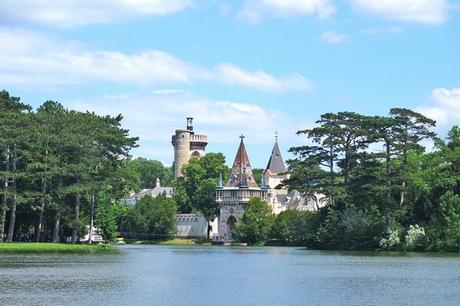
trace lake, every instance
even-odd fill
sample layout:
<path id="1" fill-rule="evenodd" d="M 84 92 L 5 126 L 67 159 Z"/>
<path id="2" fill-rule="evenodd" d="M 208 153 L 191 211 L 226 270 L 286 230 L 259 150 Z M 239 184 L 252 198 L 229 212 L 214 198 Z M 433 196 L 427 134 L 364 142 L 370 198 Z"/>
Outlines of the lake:
<path id="1" fill-rule="evenodd" d="M 413 254 L 311 251 L 298 248 L 264 247 L 257 248 L 247 247 L 236 248 L 220 247 L 185 247 L 142 245 L 124 245 L 120 255 L 84 255 L 34 254 L 26 255 L 0 254 L 0 305 L 23 304 L 46 305 L 80 304 L 85 305 L 103 304 L 112 305 L 317 305 L 370 305 L 410 304 L 425 305 L 460 305 L 460 257 L 434 254 Z"/>

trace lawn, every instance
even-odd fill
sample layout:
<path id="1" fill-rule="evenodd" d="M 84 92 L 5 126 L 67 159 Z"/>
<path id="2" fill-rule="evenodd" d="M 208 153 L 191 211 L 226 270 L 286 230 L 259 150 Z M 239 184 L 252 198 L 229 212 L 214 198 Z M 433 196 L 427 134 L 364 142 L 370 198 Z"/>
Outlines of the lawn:
<path id="1" fill-rule="evenodd" d="M 114 253 L 118 252 L 118 248 L 110 245 L 82 244 L 51 243 L 30 243 L 2 242 L 0 245 L 0 253 L 4 252 L 13 253 L 110 253 Z"/>

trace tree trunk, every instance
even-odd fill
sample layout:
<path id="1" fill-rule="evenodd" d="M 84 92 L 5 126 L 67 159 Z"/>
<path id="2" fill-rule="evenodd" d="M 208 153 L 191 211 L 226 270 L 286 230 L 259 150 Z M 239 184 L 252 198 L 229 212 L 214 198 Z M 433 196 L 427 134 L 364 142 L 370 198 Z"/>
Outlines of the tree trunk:
<path id="1" fill-rule="evenodd" d="M 387 190 L 386 199 L 388 205 L 391 201 L 391 191 L 392 193 L 391 186 L 391 150 L 389 142 L 387 140 L 386 145 L 386 172 Z"/>
<path id="2" fill-rule="evenodd" d="M 40 209 L 39 220 L 37 228 L 35 240 L 36 242 L 40 242 L 41 234 L 43 230 L 43 219 L 45 204 L 46 183 L 46 182 L 44 178 L 42 178 L 42 195 L 40 201 Z"/>
<path id="3" fill-rule="evenodd" d="M 57 193 L 58 203 L 58 210 L 55 217 L 55 224 L 53 230 L 52 242 L 59 242 L 60 222 L 60 216 L 59 207 L 61 204 L 61 192 L 63 180 L 62 177 L 59 177 L 58 180 Z"/>
<path id="4" fill-rule="evenodd" d="M 330 175 L 331 193 L 331 203 L 334 208 L 335 206 L 335 182 L 334 175 L 335 177 L 334 170 L 334 154 L 333 147 L 331 144 L 330 149 L 330 161 L 329 159 Z"/>
<path id="5" fill-rule="evenodd" d="M 4 241 L 5 225 L 6 221 L 7 201 L 8 180 L 8 175 L 6 175 L 4 181 L 4 190 L 2 202 L 2 216 L 0 228 L 0 241 Z M 5 165 L 6 173 L 8 173 L 9 169 L 9 158 L 10 160 L 9 152 L 9 148 L 7 145 L 5 156 Z"/>
<path id="6" fill-rule="evenodd" d="M 391 172 L 391 151 L 390 142 L 386 140 L 385 142 L 386 144 L 386 182 L 387 186 L 386 199 L 386 225 L 387 229 L 389 229 L 391 218 L 392 213 L 391 200 L 392 193 Z"/>
<path id="7" fill-rule="evenodd" d="M 17 161 L 16 148 L 14 148 L 13 151 L 12 171 L 13 173 L 12 186 L 12 190 L 13 196 L 11 197 L 11 201 L 10 216 L 8 233 L 7 237 L 7 241 L 10 242 L 13 240 L 14 231 L 16 214 L 16 202 L 17 198 L 16 194 L 17 188 L 17 184 L 15 176 L 17 168 Z"/>
<path id="8" fill-rule="evenodd" d="M 8 181 L 9 180 L 5 179 L 5 186 L 3 198 L 2 203 L 2 216 L 0 228 L 0 242 L 2 242 L 4 237 L 5 224 L 6 220 L 7 202 L 7 196 L 6 194 L 8 186 Z"/>
<path id="9" fill-rule="evenodd" d="M 403 170 L 403 180 L 401 188 L 400 199 L 400 207 L 402 207 L 404 202 L 405 196 L 406 182 L 408 170 L 408 163 L 407 158 L 408 150 L 408 146 L 407 135 L 404 141 L 403 154 L 403 166 L 402 164 Z M 407 128 L 406 130 L 406 135 L 407 133 Z"/>
<path id="10" fill-rule="evenodd" d="M 55 224 L 53 229 L 52 242 L 54 242 L 56 243 L 60 241 L 59 237 L 60 225 L 60 215 L 59 211 L 56 215 L 55 220 Z"/>
<path id="11" fill-rule="evenodd" d="M 82 193 L 78 192 L 75 194 L 74 211 L 73 213 L 74 217 L 74 225 L 72 231 L 71 243 L 77 243 L 78 235 L 78 230 L 79 214 L 81 198 L 81 194 Z M 80 179 L 77 179 L 77 185 L 79 185 L 80 181 Z"/>
<path id="12" fill-rule="evenodd" d="M 94 217 L 95 199 L 96 195 L 96 191 L 94 190 L 92 190 L 91 204 L 90 213 L 90 225 L 88 235 L 88 241 L 91 245 L 93 235 Z"/>
<path id="13" fill-rule="evenodd" d="M 406 185 L 406 181 L 403 181 L 402 184 L 402 188 L 400 196 L 400 207 L 402 207 L 404 202 L 405 192 Z"/>

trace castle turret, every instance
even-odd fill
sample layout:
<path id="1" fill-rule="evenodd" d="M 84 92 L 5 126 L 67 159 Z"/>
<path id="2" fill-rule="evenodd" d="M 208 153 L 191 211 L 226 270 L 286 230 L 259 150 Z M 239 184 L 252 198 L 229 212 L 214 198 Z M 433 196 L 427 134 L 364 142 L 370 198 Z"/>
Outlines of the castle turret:
<path id="1" fill-rule="evenodd" d="M 263 175 L 265 183 L 269 187 L 273 189 L 277 187 L 283 180 L 288 178 L 287 169 L 285 166 L 278 144 L 278 138 L 276 134 L 275 139 L 275 143 L 273 147 L 272 152 Z"/>
<path id="2" fill-rule="evenodd" d="M 252 170 L 243 140 L 245 138 L 242 134 L 240 137 L 241 141 L 231 170 L 230 177 L 228 181 L 227 186 L 232 187 L 257 187 L 257 183 L 254 181 Z"/>
<path id="3" fill-rule="evenodd" d="M 195 134 L 193 130 L 193 118 L 188 116 L 186 129 L 177 129 L 172 137 L 172 141 L 171 142 L 174 147 L 174 159 L 173 172 L 174 178 L 181 176 L 181 167 L 188 162 L 191 157 L 200 157 L 204 155 L 206 146 L 208 144 L 207 140 L 207 136 Z"/>

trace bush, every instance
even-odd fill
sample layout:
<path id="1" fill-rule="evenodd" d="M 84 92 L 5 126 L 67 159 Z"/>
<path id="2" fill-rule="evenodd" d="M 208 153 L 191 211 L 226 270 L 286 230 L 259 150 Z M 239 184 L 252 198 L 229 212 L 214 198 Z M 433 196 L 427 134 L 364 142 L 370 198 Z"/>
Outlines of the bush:
<path id="1" fill-rule="evenodd" d="M 174 200 L 163 195 L 161 195 L 154 198 L 147 196 L 138 201 L 135 206 L 128 209 L 123 218 L 121 227 L 122 231 L 126 231 L 131 233 L 155 235 L 161 238 L 167 238 L 174 235 L 176 232 L 176 224 L 175 217 L 177 210 L 177 206 Z"/>
<path id="2" fill-rule="evenodd" d="M 385 228 L 385 223 L 384 218 L 376 208 L 372 207 L 367 210 L 359 210 L 352 206 L 348 206 L 341 214 L 337 212 L 330 207 L 326 218 L 318 231 L 318 242 L 320 247 L 330 249 L 368 250 L 374 250 L 378 248 Z"/>
<path id="3" fill-rule="evenodd" d="M 418 225 L 410 225 L 409 229 L 405 237 L 406 246 L 406 250 L 411 251 L 420 251 L 424 249 L 425 243 L 425 231 L 423 227 L 419 227 Z"/>
<path id="4" fill-rule="evenodd" d="M 381 250 L 394 251 L 401 250 L 402 248 L 402 238 L 404 231 L 404 229 L 400 224 L 396 223 L 391 225 L 389 229 L 385 234 L 383 238 L 380 241 L 379 245 Z"/>
<path id="5" fill-rule="evenodd" d="M 317 212 L 305 211 L 288 210 L 280 213 L 276 218 L 273 225 L 271 237 L 280 241 L 284 245 L 309 246 L 313 246 L 315 243 L 315 239 L 319 224 L 319 215 Z"/>
<path id="6" fill-rule="evenodd" d="M 235 234 L 238 240 L 252 244 L 261 241 L 268 239 L 273 224 L 274 218 L 271 207 L 266 202 L 259 198 L 252 198 L 247 205 L 243 216 L 239 222 L 235 225 Z"/>

